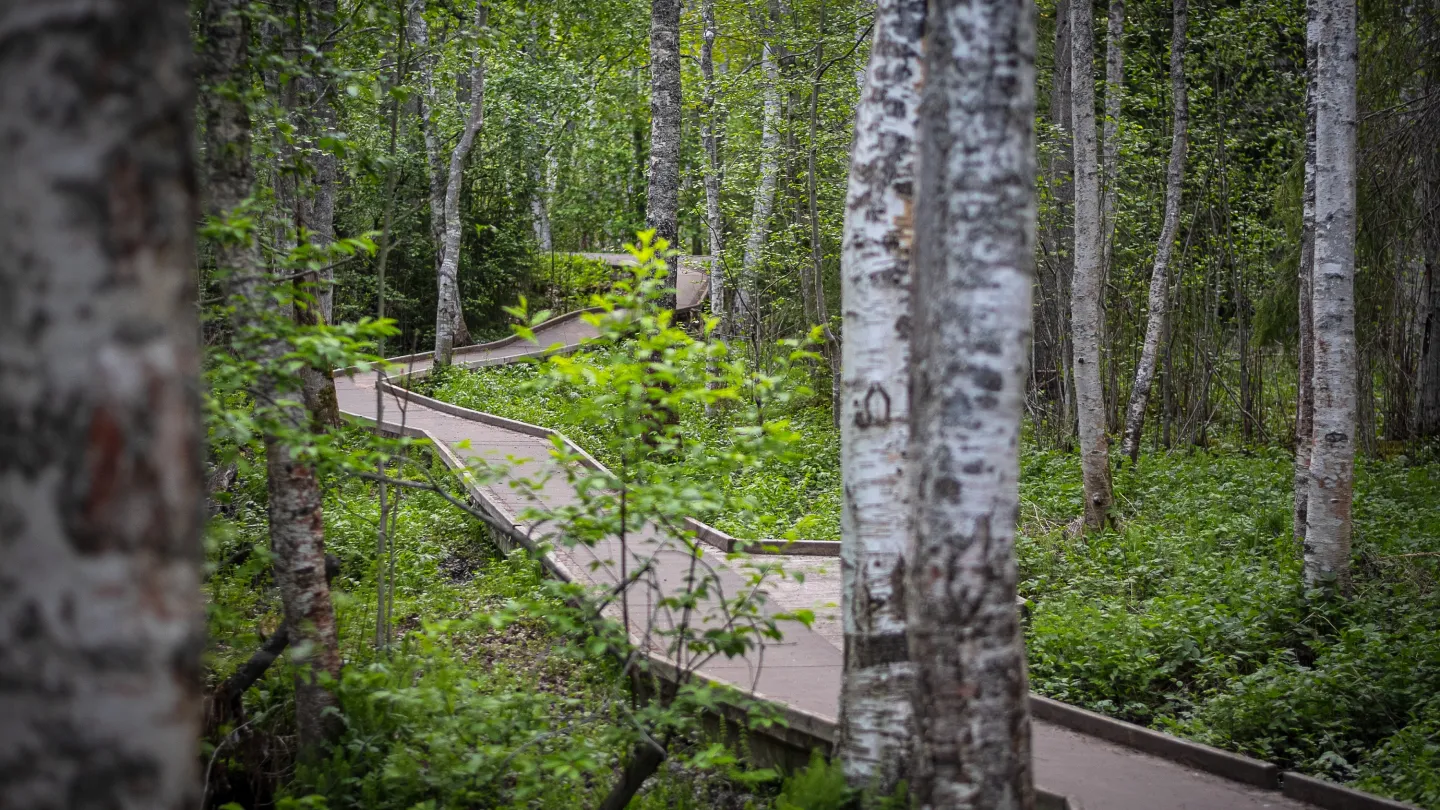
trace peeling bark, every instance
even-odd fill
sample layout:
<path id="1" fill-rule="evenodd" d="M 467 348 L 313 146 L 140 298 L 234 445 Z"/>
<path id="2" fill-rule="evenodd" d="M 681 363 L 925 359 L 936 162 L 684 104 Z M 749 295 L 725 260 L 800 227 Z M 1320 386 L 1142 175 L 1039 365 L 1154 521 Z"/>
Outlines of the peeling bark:
<path id="1" fill-rule="evenodd" d="M 646 219 L 647 228 L 655 230 L 657 239 L 666 239 L 671 249 L 678 249 L 678 231 L 682 105 L 680 54 L 680 0 L 652 0 L 650 28 L 651 94 L 651 135 L 647 178 Z M 662 305 L 671 308 L 676 306 L 675 280 L 679 269 L 674 267 L 669 278 L 668 290 Z"/>
<path id="2" fill-rule="evenodd" d="M 200 367 L 194 274 L 194 75 L 187 3 L 172 0 L 73 4 L 7 3 L 0 10 L 0 218 L 0 380 L 0 805 L 31 810 L 101 807 L 134 810 L 191 810 L 200 802 L 198 747 L 204 615 L 199 587 L 203 512 L 202 427 L 196 393 Z"/>
<path id="3" fill-rule="evenodd" d="M 312 468 L 295 457 L 292 447 L 273 434 L 266 436 L 270 538 L 275 557 L 275 576 L 284 607 L 287 633 L 308 656 L 297 672 L 296 715 L 301 747 L 311 750 L 338 731 L 334 696 L 317 683 L 320 672 L 336 679 L 340 668 L 335 621 L 325 570 L 321 494 Z M 242 0 L 210 0 L 204 12 L 204 80 L 213 91 L 203 93 L 210 216 L 223 218 L 246 202 L 253 192 L 254 176 L 251 160 L 249 109 L 238 92 L 216 92 L 212 88 L 237 87 L 248 83 L 248 24 L 239 12 Z M 281 338 L 266 335 L 270 322 L 286 317 L 271 295 L 255 241 L 248 239 L 217 245 L 217 264 L 226 274 L 226 291 L 235 305 L 235 326 L 238 333 L 255 333 L 262 365 L 273 365 L 290 349 Z M 305 430 L 309 419 L 303 407 L 292 404 L 296 391 L 291 383 L 266 372 L 255 381 L 252 395 L 259 406 L 271 408 L 271 417 L 296 430 Z"/>
<path id="4" fill-rule="evenodd" d="M 444 228 L 440 268 L 437 274 L 438 290 L 434 353 L 434 365 L 449 366 L 455 346 L 468 342 L 468 335 L 459 335 L 464 319 L 459 296 L 459 260 L 463 229 L 460 217 L 460 196 L 463 190 L 464 169 L 476 136 L 483 123 L 486 69 L 484 55 L 477 49 L 470 75 L 470 106 L 458 141 L 450 156 L 443 205 Z M 479 35 L 487 24 L 488 6 L 483 0 L 476 6 L 475 35 Z M 432 70 L 429 96 L 434 99 Z"/>
<path id="5" fill-rule="evenodd" d="M 915 753 L 910 780 L 913 807 L 953 810 L 1032 810 L 1034 802 L 1025 654 L 1016 601 L 1018 576 L 1014 548 L 1018 507 L 1018 449 L 1031 339 L 1031 302 L 1035 248 L 1035 37 L 1033 4 L 1001 0 L 931 0 L 923 51 L 925 70 L 918 138 L 911 396 L 910 481 L 914 521 L 908 554 L 907 610 L 909 653 L 917 668 Z"/>
<path id="6" fill-rule="evenodd" d="M 1071 47 L 1072 115 L 1074 142 L 1074 266 L 1071 295 L 1074 370 L 1084 494 L 1083 527 L 1088 531 L 1099 531 L 1108 525 L 1112 499 L 1104 395 L 1100 364 L 1103 298 L 1100 199 L 1094 107 L 1092 0 L 1071 0 Z"/>
<path id="7" fill-rule="evenodd" d="M 1311 29 L 1318 36 L 1315 91 L 1316 124 L 1314 269 L 1312 282 L 1314 345 L 1314 419 L 1304 544 L 1304 575 L 1307 586 L 1330 585 L 1348 591 L 1356 424 L 1356 358 L 1354 285 L 1356 214 L 1355 150 L 1357 125 L 1356 104 L 1357 39 L 1355 3 L 1344 0 L 1315 0 L 1319 23 Z"/>
<path id="8" fill-rule="evenodd" d="M 866 82 L 857 108 L 847 193 L 841 273 L 841 302 L 846 338 L 842 347 L 841 463 L 844 486 L 842 513 L 842 611 L 846 644 L 837 750 L 850 785 L 889 795 L 906 776 L 913 723 L 911 697 L 915 680 L 905 641 L 905 554 L 909 531 L 909 483 L 904 472 L 909 435 L 910 295 L 916 136 L 922 79 L 921 47 L 927 0 L 881 0 L 877 8 Z"/>
<path id="9" fill-rule="evenodd" d="M 1172 142 L 1167 173 L 1166 206 L 1149 289 L 1147 325 L 1127 410 L 1122 451 L 1133 463 L 1137 460 L 1161 341 L 1166 332 L 1169 297 L 1169 272 L 1172 252 L 1179 226 L 1185 165 L 1188 142 L 1188 100 L 1184 69 L 1188 15 L 1187 0 L 1173 0 L 1173 16 L 1170 70 L 1172 85 Z"/>

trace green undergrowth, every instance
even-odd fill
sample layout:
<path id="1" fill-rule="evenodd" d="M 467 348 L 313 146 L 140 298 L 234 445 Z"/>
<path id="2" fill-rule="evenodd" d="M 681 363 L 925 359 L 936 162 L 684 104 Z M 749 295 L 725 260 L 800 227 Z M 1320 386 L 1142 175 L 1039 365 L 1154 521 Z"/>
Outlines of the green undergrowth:
<path id="1" fill-rule="evenodd" d="M 344 667 L 337 691 L 345 730 L 326 758 L 297 762 L 293 732 L 293 670 L 285 656 L 244 696 L 244 715 L 213 733 L 204 748 L 210 807 L 348 810 L 434 810 L 477 807 L 563 809 L 597 806 L 610 788 L 629 740 L 624 709 L 632 699 L 628 683 L 607 656 L 593 655 L 540 616 L 501 622 L 493 619 L 521 605 L 529 612 L 563 614 L 553 583 L 543 579 L 538 564 L 521 556 L 500 557 L 483 527 L 432 491 L 401 491 L 395 528 L 395 602 L 392 616 L 397 635 L 383 652 L 375 645 L 378 489 L 372 481 L 346 477 L 331 484 L 325 496 L 326 549 L 341 562 L 332 590 Z M 211 688 L 247 659 L 280 624 L 281 610 L 266 551 L 264 457 L 242 452 L 237 482 L 219 497 L 221 510 L 208 533 L 208 677 Z M 770 771 L 746 770 L 738 755 L 701 736 L 673 743 L 670 760 L 630 806 L 642 810 L 669 808 L 830 808 L 789 797 L 793 784 L 841 786 L 839 774 L 821 764 L 782 782 Z M 420 447 L 408 463 L 390 473 L 417 481 L 442 471 Z"/>
<path id="2" fill-rule="evenodd" d="M 1291 534 L 1292 461 L 1285 449 L 1227 446 L 1142 455 L 1139 466 L 1117 468 L 1115 478 L 1119 528 L 1084 540 L 1068 538 L 1062 528 L 1081 512 L 1081 483 L 1076 455 L 1040 449 L 1027 440 L 1021 459 L 1021 592 L 1033 601 L 1027 639 L 1033 689 L 1058 699 L 1432 808 L 1440 808 L 1440 679 L 1440 461 L 1433 452 L 1358 462 L 1355 507 L 1355 595 L 1345 604 L 1329 603 L 1302 588 L 1298 547 Z M 837 433 L 826 409 L 802 399 L 785 415 L 802 438 L 797 456 L 714 483 L 750 498 L 751 512 L 715 518 L 720 528 L 745 538 L 789 536 L 838 540 L 840 492 Z M 534 391 L 526 385 L 538 372 L 528 364 L 446 374 L 431 384 L 434 396 L 463 406 L 560 429 L 585 448 L 603 445 L 574 414 L 584 389 Z M 688 437 L 723 447 L 730 415 L 709 416 L 697 410 L 680 416 Z"/>

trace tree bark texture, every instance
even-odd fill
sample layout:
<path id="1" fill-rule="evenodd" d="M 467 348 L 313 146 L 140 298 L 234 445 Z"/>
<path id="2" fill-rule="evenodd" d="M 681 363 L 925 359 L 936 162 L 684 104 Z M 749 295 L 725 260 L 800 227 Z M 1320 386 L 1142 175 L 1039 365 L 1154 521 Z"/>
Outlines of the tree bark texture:
<path id="1" fill-rule="evenodd" d="M 1356 424 L 1356 356 L 1354 283 L 1356 216 L 1356 184 L 1355 180 L 1357 43 L 1355 3 L 1344 0 L 1315 0 L 1318 13 L 1316 81 L 1315 239 L 1313 280 L 1314 378 L 1314 419 L 1304 549 L 1304 579 L 1311 586 L 1332 582 L 1342 590 L 1348 588 Z"/>
<path id="2" fill-rule="evenodd" d="M 905 474 L 909 424 L 910 307 L 916 136 L 922 79 L 921 47 L 927 0 L 881 0 L 877 7 L 866 81 L 857 108 L 848 185 L 841 263 L 841 302 L 846 338 L 842 347 L 841 463 L 844 486 L 842 513 L 842 609 L 845 645 L 838 751 L 849 783 L 890 794 L 906 775 L 913 726 L 911 698 L 915 678 L 905 636 L 905 555 L 910 526 L 909 483 Z"/>
<path id="3" fill-rule="evenodd" d="M 647 228 L 655 230 L 656 238 L 666 240 L 672 249 L 677 249 L 679 203 L 682 102 L 680 52 L 680 0 L 652 0 L 650 35 L 651 81 L 651 135 L 647 179 L 646 214 Z M 675 281 L 679 268 L 674 268 L 669 279 L 664 305 L 673 308 L 676 304 Z"/>
<path id="4" fill-rule="evenodd" d="M 1018 446 L 1029 359 L 1036 216 L 1034 5 L 1020 0 L 931 0 L 923 50 L 925 68 L 918 135 L 912 346 L 910 481 L 914 524 L 907 561 L 907 628 L 910 656 L 917 669 L 915 750 L 910 792 L 914 807 L 953 810 L 1032 810 L 1034 802 L 1025 654 L 1016 602 L 1017 570 L 1014 547 L 1018 506 Z"/>
<path id="5" fill-rule="evenodd" d="M 1074 143 L 1074 266 L 1071 291 L 1071 323 L 1073 334 L 1073 358 L 1084 493 L 1084 526 L 1087 531 L 1101 531 L 1108 523 L 1112 501 L 1104 395 L 1100 364 L 1103 295 L 1100 202 L 1094 106 L 1092 0 L 1071 0 L 1071 42 L 1072 116 Z"/>
<path id="6" fill-rule="evenodd" d="M 1188 99 L 1184 69 L 1188 15 L 1187 0 L 1173 0 L 1172 40 L 1170 65 L 1172 89 L 1172 141 L 1167 172 L 1166 207 L 1149 289 L 1146 330 L 1127 409 L 1122 451 L 1132 462 L 1137 460 L 1151 390 L 1162 340 L 1166 332 L 1169 296 L 1169 272 L 1172 253 L 1179 226 L 1185 165 L 1188 143 Z"/>
<path id="7" fill-rule="evenodd" d="M 445 190 L 443 215 L 444 231 L 441 266 L 437 276 L 438 286 L 434 364 L 438 366 L 449 366 L 454 348 L 461 342 L 457 337 L 457 321 L 463 323 L 463 312 L 460 306 L 459 283 L 459 262 L 463 228 L 460 216 L 460 197 L 463 190 L 464 169 L 477 134 L 483 124 L 486 70 L 484 57 L 477 42 L 477 49 L 470 75 L 471 86 L 468 112 L 458 141 L 450 156 Z M 475 34 L 478 38 L 486 25 L 488 7 L 483 1 L 476 4 Z"/>
<path id="8" fill-rule="evenodd" d="M 766 83 L 763 94 L 762 131 L 759 174 L 752 204 L 751 226 L 747 238 L 735 297 L 736 319 L 747 335 L 753 338 L 758 314 L 755 296 L 756 273 L 763 256 L 768 236 L 769 222 L 773 211 L 779 172 L 780 143 L 779 120 L 781 108 L 779 68 L 774 44 L 768 39 L 763 45 L 761 67 Z"/>
<path id="9" fill-rule="evenodd" d="M 1440 94 L 1440 29 L 1440 22 L 1433 13 L 1422 22 L 1422 40 L 1428 44 L 1424 75 L 1423 95 L 1431 100 L 1416 129 L 1425 135 L 1421 142 L 1419 167 L 1422 174 L 1418 197 L 1422 213 L 1421 221 L 1432 223 L 1419 234 L 1424 265 L 1422 294 L 1426 296 L 1425 315 L 1422 328 L 1417 431 L 1420 436 L 1430 438 L 1440 436 L 1440 228 L 1433 223 L 1440 212 L 1440 104 L 1434 101 Z"/>
<path id="10" fill-rule="evenodd" d="M 701 138 L 706 160 L 703 178 L 706 201 L 707 248 L 712 260 L 710 268 L 709 291 L 711 312 L 721 319 L 721 334 L 730 334 L 730 318 L 726 303 L 723 252 L 723 218 L 720 205 L 720 159 L 717 135 L 717 104 L 713 54 L 717 28 L 715 16 L 714 0 L 702 0 L 702 21 L 703 29 L 700 60 L 704 87 L 703 108 L 701 116 Z"/>
<path id="11" fill-rule="evenodd" d="M 191 810 L 200 801 L 198 746 L 204 615 L 199 588 L 204 491 L 200 447 L 204 437 L 196 394 L 199 371 L 194 272 L 194 83 L 188 5 L 177 0 L 108 1 L 80 4 L 0 3 L 0 214 L 7 226 L 0 233 L 0 793 L 0 806 L 38 810 L 102 807 L 129 810 Z"/>
<path id="12" fill-rule="evenodd" d="M 1313 288 L 1315 221 L 1316 76 L 1317 48 L 1319 36 L 1316 0 L 1307 1 L 1306 91 L 1306 139 L 1303 172 L 1302 207 L 1302 227 L 1298 277 L 1298 346 L 1297 407 L 1295 429 L 1295 462 L 1293 531 L 1296 538 L 1303 540 L 1306 531 L 1310 460 L 1313 440 L 1314 398 L 1314 367 Z"/>
<path id="13" fill-rule="evenodd" d="M 1103 229 L 1103 277 L 1108 277 L 1111 272 L 1115 229 L 1115 211 L 1118 195 L 1119 150 L 1120 146 L 1119 130 L 1124 84 L 1123 57 L 1123 41 L 1125 10 L 1124 0 L 1111 0 L 1109 4 L 1107 27 L 1106 72 L 1104 107 L 1103 155 L 1102 159 L 1103 187 L 1101 217 Z"/>
<path id="14" fill-rule="evenodd" d="M 326 579 L 320 489 L 312 467 L 297 458 L 289 444 L 273 433 L 266 436 L 270 543 L 275 556 L 275 578 L 280 591 L 288 635 L 308 656 L 297 676 L 296 715 L 301 746 L 309 749 L 331 737 L 337 729 L 334 696 L 318 684 L 318 673 L 338 678 L 340 665 L 334 612 Z M 242 206 L 254 191 L 249 109 L 236 89 L 248 85 L 248 24 L 239 12 L 243 0 L 210 0 L 203 15 L 203 75 L 209 90 L 202 95 L 206 120 L 208 215 L 221 219 Z M 217 245 L 217 264 L 225 276 L 228 295 L 235 304 L 235 331 L 254 338 L 262 365 L 274 366 L 290 347 L 273 332 L 273 323 L 286 317 L 272 296 L 255 241 L 245 239 Z M 294 404 L 294 384 L 266 371 L 254 382 L 253 397 L 258 406 L 272 409 L 271 417 L 297 431 L 309 426 L 305 409 Z"/>

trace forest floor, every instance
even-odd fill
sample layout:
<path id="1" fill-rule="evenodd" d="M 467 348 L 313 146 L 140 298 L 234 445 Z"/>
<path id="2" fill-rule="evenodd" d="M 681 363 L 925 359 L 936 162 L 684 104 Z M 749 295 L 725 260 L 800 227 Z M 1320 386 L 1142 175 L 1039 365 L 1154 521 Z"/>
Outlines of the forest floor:
<path id="1" fill-rule="evenodd" d="M 1302 588 L 1298 548 L 1290 532 L 1292 465 L 1288 449 L 1212 442 L 1211 447 L 1152 453 L 1115 471 L 1118 529 L 1084 539 L 1069 539 L 1062 529 L 1081 509 L 1078 457 L 1025 442 L 1021 459 L 1022 533 L 1018 543 L 1022 594 L 1033 603 L 1027 633 L 1032 689 L 1051 697 L 1429 807 L 1440 808 L 1440 625 L 1440 458 L 1433 449 L 1358 462 L 1356 490 L 1353 599 L 1329 604 Z M 800 404 L 779 415 L 796 434 L 794 455 L 710 484 L 747 499 L 749 510 L 713 518 L 718 527 L 742 538 L 838 539 L 840 502 L 839 438 L 827 409 Z M 562 430 L 583 447 L 602 448 L 596 427 L 574 417 L 583 390 L 527 390 L 536 369 L 521 364 L 453 375 L 433 383 L 429 393 L 459 405 Z M 698 412 L 681 414 L 686 437 L 722 447 L 733 425 Z"/>

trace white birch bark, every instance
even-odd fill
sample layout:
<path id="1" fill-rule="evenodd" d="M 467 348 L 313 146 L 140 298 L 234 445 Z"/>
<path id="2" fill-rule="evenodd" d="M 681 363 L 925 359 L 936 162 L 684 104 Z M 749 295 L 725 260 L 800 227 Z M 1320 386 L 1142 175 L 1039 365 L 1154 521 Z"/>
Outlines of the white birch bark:
<path id="1" fill-rule="evenodd" d="M 1115 209 L 1118 195 L 1119 131 L 1124 82 L 1123 59 L 1123 40 L 1125 9 L 1125 0 L 1111 0 L 1109 4 L 1107 26 L 1106 73 L 1104 108 L 1105 116 L 1102 159 L 1103 187 L 1101 218 L 1103 226 L 1103 274 L 1106 278 L 1112 271 L 1112 261 L 1115 226 Z"/>
<path id="2" fill-rule="evenodd" d="M 1031 302 L 1036 243 L 1035 82 L 1035 5 L 1011 0 L 931 0 L 923 50 L 925 69 L 918 143 L 914 264 L 910 462 L 913 526 L 907 561 L 907 632 L 918 679 L 915 708 L 918 725 L 910 788 L 912 807 L 939 810 L 1033 810 L 1034 801 L 1025 652 L 1016 602 L 1018 572 L 1014 548 L 1018 508 L 1018 449 L 1032 333 Z"/>
<path id="3" fill-rule="evenodd" d="M 1307 0 L 1306 89 L 1306 135 L 1302 199 L 1302 229 L 1298 277 L 1298 363 L 1293 525 L 1295 538 L 1303 540 L 1306 532 L 1310 457 L 1313 439 L 1314 401 L 1314 364 L 1313 293 L 1315 214 L 1315 100 L 1318 29 L 1318 11 L 1315 0 Z"/>
<path id="4" fill-rule="evenodd" d="M 471 86 L 469 107 L 458 142 L 451 154 L 445 189 L 443 220 L 445 224 L 441 265 L 438 274 L 438 291 L 434 354 L 434 365 L 449 366 L 457 341 L 457 321 L 464 321 L 460 305 L 458 277 L 460 249 L 464 226 L 460 219 L 459 201 L 463 188 L 464 168 L 477 133 L 483 124 L 486 68 L 484 56 L 477 42 L 477 49 L 470 75 Z M 488 10 L 484 0 L 476 4 L 475 33 L 478 37 L 485 26 Z"/>
<path id="5" fill-rule="evenodd" d="M 550 191 L 550 174 L 547 167 L 545 171 L 537 167 L 532 168 L 532 177 L 535 187 L 531 197 L 532 222 L 538 248 L 541 253 L 549 253 L 553 248 L 552 234 L 547 202 Z"/>
<path id="6" fill-rule="evenodd" d="M 0 139 L 0 215 L 8 225 L 0 234 L 0 549 L 0 807 L 34 810 L 104 807 L 119 810 L 192 810 L 200 804 L 199 748 L 204 610 L 199 590 L 203 492 L 200 448 L 204 438 L 196 395 L 200 367 L 194 277 L 195 182 L 192 155 L 195 98 L 188 3 L 172 0 L 158 3 L 0 4 Z"/>
<path id="7" fill-rule="evenodd" d="M 1314 418 L 1304 550 L 1304 576 L 1308 586 L 1333 584 L 1343 590 L 1348 588 L 1356 422 L 1356 364 L 1354 286 L 1356 216 L 1355 156 L 1356 134 L 1357 9 L 1353 0 L 1315 0 L 1318 13 L 1316 80 L 1315 230 L 1313 300 Z"/>
<path id="8" fill-rule="evenodd" d="M 736 321 L 750 334 L 754 331 L 753 324 L 758 316 L 755 299 L 755 273 L 763 257 L 768 236 L 769 223 L 773 210 L 778 179 L 780 146 L 779 119 L 781 104 L 778 62 L 775 56 L 773 43 L 767 41 L 763 46 L 761 67 L 764 78 L 761 149 L 759 172 L 752 204 L 751 226 L 747 236 L 735 298 Z"/>
<path id="9" fill-rule="evenodd" d="M 709 278 L 709 293 L 711 312 L 722 319 L 720 329 L 723 335 L 729 335 L 729 313 L 726 306 L 723 252 L 723 220 L 720 205 L 720 166 L 717 133 L 717 92 L 714 71 L 713 51 L 717 30 L 713 0 L 702 0 L 702 18 L 701 71 L 704 84 L 703 109 L 701 120 L 701 138 L 706 160 L 703 179 L 706 199 L 707 248 L 712 259 Z"/>
<path id="10" fill-rule="evenodd" d="M 1165 333 L 1168 316 L 1170 262 L 1180 220 L 1184 173 L 1188 141 L 1188 98 L 1184 69 L 1188 15 L 1187 0 L 1173 0 L 1173 21 L 1170 65 L 1172 89 L 1172 141 L 1167 172 L 1166 206 L 1149 288 L 1146 330 L 1127 409 L 1122 451 L 1132 462 L 1137 461 L 1147 407 L 1159 354 L 1160 343 Z"/>
<path id="11" fill-rule="evenodd" d="M 844 490 L 842 513 L 842 610 L 845 644 L 838 751 L 849 783 L 889 794 L 906 775 L 913 726 L 911 697 L 915 679 L 905 640 L 905 555 L 909 532 L 909 483 L 905 475 L 909 422 L 910 305 L 916 134 L 922 78 L 921 47 L 927 0 L 881 0 L 877 8 L 866 82 L 857 108 L 848 184 L 841 263 L 841 307 L 846 338 L 842 343 L 841 462 Z"/>
<path id="12" fill-rule="evenodd" d="M 1083 525 L 1087 531 L 1097 531 L 1107 526 L 1112 500 L 1104 396 L 1100 364 L 1100 349 L 1103 296 L 1100 199 L 1094 105 L 1092 0 L 1071 0 L 1071 35 L 1072 118 L 1074 141 L 1074 265 L 1071 294 L 1074 368 L 1084 496 Z"/>
<path id="13" fill-rule="evenodd" d="M 654 230 L 657 239 L 664 239 L 672 250 L 678 250 L 678 234 L 681 140 L 682 95 L 680 56 L 680 30 L 681 0 L 652 0 L 650 36 L 651 98 L 651 133 L 647 175 L 646 208 L 646 227 Z M 663 305 L 671 309 L 677 305 L 676 288 L 677 268 L 668 278 Z"/>

